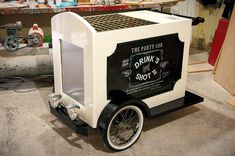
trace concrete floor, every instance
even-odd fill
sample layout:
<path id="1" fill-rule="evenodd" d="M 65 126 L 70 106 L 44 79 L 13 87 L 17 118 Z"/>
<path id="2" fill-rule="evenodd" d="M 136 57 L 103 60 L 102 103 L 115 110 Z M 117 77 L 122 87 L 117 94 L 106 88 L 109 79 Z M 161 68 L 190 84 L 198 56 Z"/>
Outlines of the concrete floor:
<path id="1" fill-rule="evenodd" d="M 36 84 L 33 82 L 26 82 L 19 86 L 17 81 L 1 85 L 9 88 L 9 90 L 1 91 L 0 94 L 0 156 L 62 156 L 66 155 L 73 156 L 107 156 L 113 155 L 128 156 L 219 156 L 235 156 L 235 108 L 224 101 L 232 96 L 213 80 L 213 75 L 209 72 L 188 74 L 187 89 L 204 97 L 205 101 L 203 103 L 173 112 L 147 121 L 146 119 L 142 135 L 135 145 L 124 151 L 117 153 L 113 153 L 107 149 L 104 145 L 100 134 L 93 130 L 90 131 L 91 135 L 86 137 L 73 133 L 70 129 L 60 123 L 54 116 L 50 114 L 46 96 L 51 93 L 51 87 L 43 87 L 34 91 L 26 93 L 16 93 L 14 89 L 16 85 L 18 91 L 23 91 L 33 87 L 40 87 L 41 84 Z"/>

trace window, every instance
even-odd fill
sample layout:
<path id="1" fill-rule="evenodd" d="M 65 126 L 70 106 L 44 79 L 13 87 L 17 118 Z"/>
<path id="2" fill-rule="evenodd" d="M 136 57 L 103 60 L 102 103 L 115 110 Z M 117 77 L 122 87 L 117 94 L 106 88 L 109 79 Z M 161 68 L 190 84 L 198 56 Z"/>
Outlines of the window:
<path id="1" fill-rule="evenodd" d="M 77 101 L 81 104 L 84 105 L 84 71 L 83 54 L 83 50 L 82 48 L 70 43 L 63 40 L 60 41 L 61 45 L 61 56 L 62 82 L 62 88 L 63 92 L 72 98 Z"/>

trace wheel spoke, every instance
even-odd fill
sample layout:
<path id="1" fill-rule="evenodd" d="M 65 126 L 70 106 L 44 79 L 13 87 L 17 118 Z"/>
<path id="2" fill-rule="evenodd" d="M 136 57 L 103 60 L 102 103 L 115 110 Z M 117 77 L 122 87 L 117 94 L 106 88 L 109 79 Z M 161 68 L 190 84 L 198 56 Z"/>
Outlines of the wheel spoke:
<path id="1" fill-rule="evenodd" d="M 118 119 L 118 117 L 116 117 L 113 122 L 114 123 L 115 123 L 119 124 L 120 122 Z"/>
<path id="2" fill-rule="evenodd" d="M 128 109 L 126 110 L 125 111 L 125 120 L 127 120 L 128 116 L 128 112 L 131 110 Z"/>
<path id="3" fill-rule="evenodd" d="M 137 118 L 138 118 L 138 114 L 136 113 L 132 113 L 132 115 L 130 115 L 130 116 L 127 120 L 128 124 L 130 125 L 136 117 Z"/>
<path id="4" fill-rule="evenodd" d="M 111 130 L 111 134 L 109 135 L 113 136 L 111 135 L 115 135 L 120 132 L 118 131 L 120 130 L 119 127 L 119 125 L 115 125 L 114 127 L 114 125 L 110 128 L 113 128 Z"/>
<path id="5" fill-rule="evenodd" d="M 123 112 L 120 113 L 120 114 L 122 118 L 122 120 L 124 120 L 125 122 L 125 117 Z"/>

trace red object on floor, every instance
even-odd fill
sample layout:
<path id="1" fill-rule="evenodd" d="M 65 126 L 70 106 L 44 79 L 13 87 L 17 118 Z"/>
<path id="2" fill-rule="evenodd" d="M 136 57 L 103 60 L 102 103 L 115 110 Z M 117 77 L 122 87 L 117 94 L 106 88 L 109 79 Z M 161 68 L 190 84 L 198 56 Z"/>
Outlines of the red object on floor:
<path id="1" fill-rule="evenodd" d="M 229 20 L 224 18 L 221 18 L 219 21 L 219 23 L 214 35 L 213 42 L 212 40 L 211 48 L 208 60 L 209 64 L 210 64 L 214 66 L 219 53 L 222 46 L 223 42 L 224 41 L 228 26 L 229 22 Z"/>

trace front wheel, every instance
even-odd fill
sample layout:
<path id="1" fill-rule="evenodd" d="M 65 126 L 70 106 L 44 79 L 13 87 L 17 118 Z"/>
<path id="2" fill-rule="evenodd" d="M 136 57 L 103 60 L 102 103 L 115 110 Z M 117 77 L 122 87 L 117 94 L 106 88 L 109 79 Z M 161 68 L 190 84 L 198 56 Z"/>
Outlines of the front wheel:
<path id="1" fill-rule="evenodd" d="M 116 111 L 107 124 L 107 125 L 104 132 L 104 141 L 107 147 L 115 151 L 120 151 L 128 148 L 134 144 L 138 139 L 142 131 L 144 120 L 143 114 L 141 110 L 136 106 L 132 105 L 128 105 L 121 108 L 117 111 Z"/>

